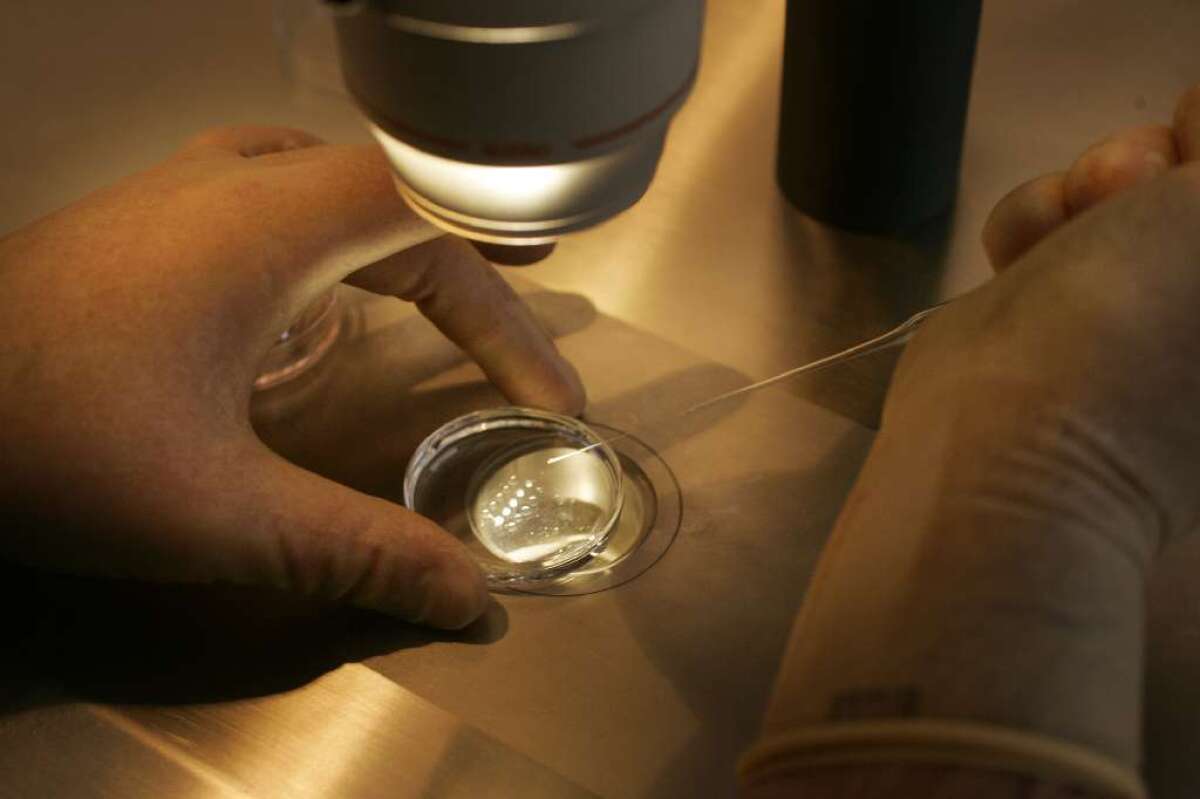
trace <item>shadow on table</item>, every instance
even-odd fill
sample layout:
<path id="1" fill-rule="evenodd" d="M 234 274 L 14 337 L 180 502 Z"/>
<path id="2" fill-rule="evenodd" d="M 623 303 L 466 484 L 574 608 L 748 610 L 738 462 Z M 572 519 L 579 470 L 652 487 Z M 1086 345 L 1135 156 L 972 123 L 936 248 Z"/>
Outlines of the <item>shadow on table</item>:
<path id="1" fill-rule="evenodd" d="M 4 601 L 0 614 L 7 655 L 0 664 L 0 714 L 66 698 L 127 704 L 176 704 L 219 701 L 265 695 L 296 688 L 337 667 L 381 653 L 443 641 L 484 644 L 504 636 L 508 622 L 502 608 L 496 604 L 480 622 L 460 632 L 444 633 L 414 626 L 371 612 L 299 598 L 273 590 L 227 586 L 183 586 L 97 579 L 50 574 L 10 563 L 0 563 Z"/>

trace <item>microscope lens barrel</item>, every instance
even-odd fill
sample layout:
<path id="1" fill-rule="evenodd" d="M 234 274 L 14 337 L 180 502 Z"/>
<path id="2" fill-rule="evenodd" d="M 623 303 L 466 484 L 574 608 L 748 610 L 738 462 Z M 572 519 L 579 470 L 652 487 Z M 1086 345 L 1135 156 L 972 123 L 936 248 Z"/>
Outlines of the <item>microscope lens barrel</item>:
<path id="1" fill-rule="evenodd" d="M 335 19 L 344 80 L 396 170 L 403 194 L 415 210 L 449 231 L 496 244 L 525 245 L 551 242 L 564 233 L 595 225 L 633 204 L 644 193 L 654 173 L 670 119 L 689 93 L 697 69 L 704 0 L 458 0 L 363 0 L 337 9 Z"/>

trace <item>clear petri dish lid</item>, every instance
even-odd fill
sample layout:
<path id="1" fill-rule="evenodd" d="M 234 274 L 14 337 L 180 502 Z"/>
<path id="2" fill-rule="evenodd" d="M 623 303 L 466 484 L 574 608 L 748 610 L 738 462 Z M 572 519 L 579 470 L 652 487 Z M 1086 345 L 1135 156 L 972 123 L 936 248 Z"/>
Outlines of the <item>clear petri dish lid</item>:
<path id="1" fill-rule="evenodd" d="M 407 507 L 430 518 L 457 537 L 477 561 L 491 586 L 500 588 L 531 585 L 552 580 L 579 567 L 605 546 L 622 512 L 622 464 L 613 449 L 585 424 L 570 417 L 530 408 L 506 407 L 471 413 L 443 425 L 426 438 L 408 463 L 403 486 Z"/>

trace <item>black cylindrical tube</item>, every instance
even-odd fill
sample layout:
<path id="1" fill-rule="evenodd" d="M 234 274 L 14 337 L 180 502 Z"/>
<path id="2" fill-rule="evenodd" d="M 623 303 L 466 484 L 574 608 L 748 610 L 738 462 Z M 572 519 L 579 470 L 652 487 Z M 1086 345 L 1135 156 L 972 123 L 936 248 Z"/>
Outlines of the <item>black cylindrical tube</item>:
<path id="1" fill-rule="evenodd" d="M 777 165 L 779 186 L 792 204 L 811 216 L 842 228 L 872 232 L 897 232 L 947 211 L 956 194 L 981 0 L 788 0 Z"/>

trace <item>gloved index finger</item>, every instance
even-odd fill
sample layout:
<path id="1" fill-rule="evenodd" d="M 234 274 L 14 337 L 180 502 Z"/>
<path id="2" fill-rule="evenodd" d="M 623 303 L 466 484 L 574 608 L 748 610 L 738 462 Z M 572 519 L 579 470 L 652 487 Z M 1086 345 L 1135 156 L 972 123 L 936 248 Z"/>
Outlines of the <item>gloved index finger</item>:
<path id="1" fill-rule="evenodd" d="M 411 301 L 453 342 L 463 348 L 510 401 L 572 414 L 582 411 L 585 395 L 578 376 L 525 305 L 494 269 L 466 241 L 447 236 L 414 213 L 399 196 L 386 157 L 374 146 L 329 146 L 265 159 L 283 158 L 291 163 L 270 167 L 272 190 L 286 192 L 269 223 L 287 245 L 279 250 L 280 267 L 288 279 L 312 284 L 314 291 L 341 280 L 365 289 Z"/>
<path id="2" fill-rule="evenodd" d="M 553 342 L 528 307 L 496 271 L 465 240 L 445 236 L 370 265 L 347 278 L 346 282 L 364 289 L 414 302 L 425 316 L 478 363 L 488 377 L 510 401 L 570 414 L 581 413 L 585 399 L 583 386 L 574 368 L 560 355 Z"/>

